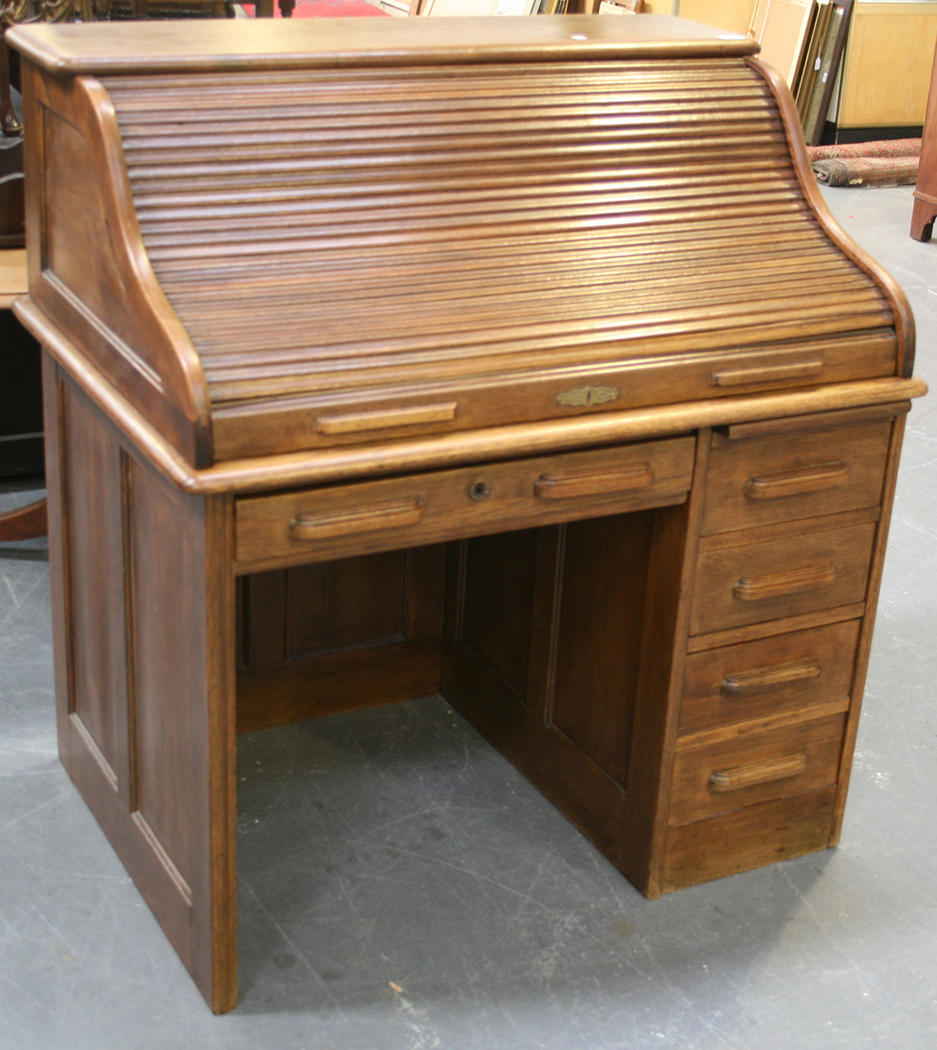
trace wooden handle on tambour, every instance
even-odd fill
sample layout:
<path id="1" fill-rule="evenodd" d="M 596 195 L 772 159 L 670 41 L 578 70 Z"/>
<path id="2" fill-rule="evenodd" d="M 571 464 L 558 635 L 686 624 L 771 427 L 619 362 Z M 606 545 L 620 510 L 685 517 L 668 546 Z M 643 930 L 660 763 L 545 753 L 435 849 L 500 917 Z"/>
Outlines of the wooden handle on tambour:
<path id="1" fill-rule="evenodd" d="M 774 365 L 765 365 L 725 370 L 711 374 L 710 384 L 714 386 L 728 387 L 812 377 L 821 375 L 824 368 L 823 359 L 809 359 L 804 361 Z"/>
<path id="2" fill-rule="evenodd" d="M 744 601 L 759 601 L 781 596 L 804 593 L 828 587 L 835 581 L 836 573 L 834 566 L 827 562 L 808 565 L 776 573 L 741 578 L 733 589 L 733 598 Z"/>
<path id="3" fill-rule="evenodd" d="M 603 471 L 589 470 L 571 471 L 560 474 L 542 474 L 535 483 L 534 490 L 536 497 L 553 500 L 616 493 L 645 488 L 654 482 L 654 474 L 650 463 L 642 463 L 631 466 Z"/>
<path id="4" fill-rule="evenodd" d="M 814 658 L 802 659 L 751 670 L 726 674 L 718 688 L 721 695 L 731 698 L 736 698 L 802 681 L 818 678 L 821 673 L 820 663 Z"/>
<path id="5" fill-rule="evenodd" d="M 849 477 L 849 466 L 840 460 L 816 465 L 774 473 L 754 476 L 750 478 L 743 488 L 744 497 L 753 500 L 770 500 L 823 491 L 846 484 Z"/>
<path id="6" fill-rule="evenodd" d="M 301 541 L 310 541 L 332 537 L 399 527 L 417 523 L 423 518 L 424 508 L 422 499 L 415 498 L 405 501 L 391 501 L 358 508 L 325 513 L 317 512 L 303 512 L 298 514 L 288 526 L 290 538 Z"/>
<path id="7" fill-rule="evenodd" d="M 738 790 L 782 779 L 800 774 L 805 770 L 807 762 L 805 753 L 801 751 L 769 759 L 760 760 L 724 770 L 714 771 L 709 778 L 709 787 L 712 792 L 723 793 Z"/>
<path id="8" fill-rule="evenodd" d="M 329 435 L 351 434 L 378 429 L 385 429 L 440 422 L 454 421 L 458 405 L 455 401 L 435 404 L 411 406 L 400 408 L 361 412 L 353 412 L 319 416 L 315 423 L 317 432 Z"/>

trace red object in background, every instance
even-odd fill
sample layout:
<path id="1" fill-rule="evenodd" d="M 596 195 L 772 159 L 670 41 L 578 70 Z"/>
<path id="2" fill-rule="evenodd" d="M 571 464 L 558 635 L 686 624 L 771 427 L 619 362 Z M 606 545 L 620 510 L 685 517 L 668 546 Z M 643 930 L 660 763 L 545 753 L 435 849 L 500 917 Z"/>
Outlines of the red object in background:
<path id="1" fill-rule="evenodd" d="M 292 14 L 292 18 L 356 17 L 391 17 L 388 13 L 369 3 L 364 0 L 298 0 Z M 274 18 L 282 18 L 278 4 L 274 5 Z M 253 5 L 248 5 L 247 10 L 251 17 L 255 17 Z"/>

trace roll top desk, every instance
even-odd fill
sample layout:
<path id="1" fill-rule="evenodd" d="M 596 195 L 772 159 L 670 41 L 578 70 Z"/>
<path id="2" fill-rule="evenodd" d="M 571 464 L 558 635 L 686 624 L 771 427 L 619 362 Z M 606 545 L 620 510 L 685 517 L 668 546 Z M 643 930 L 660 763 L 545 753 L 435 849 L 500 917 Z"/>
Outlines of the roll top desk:
<path id="1" fill-rule="evenodd" d="M 748 41 L 671 18 L 521 18 L 251 23 L 18 27 L 7 36 L 24 58 L 31 289 L 16 311 L 43 344 L 57 696 L 62 760 L 210 1005 L 221 1013 L 236 1004 L 235 733 L 440 691 L 648 897 L 836 844 L 840 832 L 905 414 L 924 384 L 912 378 L 913 322 L 901 290 L 833 224 L 812 180 L 790 96 Z"/>

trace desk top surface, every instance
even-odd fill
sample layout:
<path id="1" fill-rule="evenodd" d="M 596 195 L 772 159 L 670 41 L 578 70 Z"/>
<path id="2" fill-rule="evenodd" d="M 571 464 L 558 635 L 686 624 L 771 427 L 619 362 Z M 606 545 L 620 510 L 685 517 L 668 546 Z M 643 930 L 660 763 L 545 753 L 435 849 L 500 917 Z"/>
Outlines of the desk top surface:
<path id="1" fill-rule="evenodd" d="M 431 63 L 434 48 L 445 62 L 511 61 L 539 56 L 552 60 L 647 58 L 673 54 L 726 56 L 754 54 L 759 46 L 747 38 L 672 17 L 650 15 L 633 18 L 564 15 L 529 18 L 494 17 L 385 20 L 378 25 L 355 19 L 324 19 L 287 21 L 223 20 L 201 22 L 194 34 L 191 22 L 130 22 L 114 24 L 55 24 L 15 27 L 6 37 L 11 44 L 42 67 L 62 74 L 233 70 L 407 63 L 418 52 L 422 63 Z"/>

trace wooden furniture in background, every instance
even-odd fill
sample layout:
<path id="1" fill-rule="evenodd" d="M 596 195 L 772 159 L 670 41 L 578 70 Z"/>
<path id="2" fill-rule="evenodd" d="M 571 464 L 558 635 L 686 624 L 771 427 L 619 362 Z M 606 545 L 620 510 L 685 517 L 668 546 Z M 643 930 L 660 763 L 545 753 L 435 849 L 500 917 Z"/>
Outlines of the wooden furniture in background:
<path id="1" fill-rule="evenodd" d="M 838 128 L 913 127 L 922 125 L 924 121 L 930 75 L 937 36 L 937 6 L 932 3 L 875 3 L 857 2 L 854 7 L 844 62 L 842 91 L 836 120 Z"/>
<path id="2" fill-rule="evenodd" d="M 927 113 L 923 131 L 920 162 L 917 181 L 915 189 L 910 234 L 912 238 L 921 241 L 927 241 L 931 239 L 934 220 L 937 215 L 937 52 L 935 52 L 934 62 L 927 105 Z"/>
<path id="3" fill-rule="evenodd" d="M 25 249 L 0 249 L 0 477 L 42 473 L 43 467 L 43 446 L 38 345 L 13 316 L 11 310 L 14 299 L 28 291 Z M 46 531 L 46 505 L 43 499 L 14 510 L 0 513 L 0 542 L 22 540 L 44 535 Z"/>
<path id="4" fill-rule="evenodd" d="M 23 55 L 29 142 L 30 294 L 17 313 L 44 343 L 59 742 L 64 763 L 214 1011 L 236 1003 L 235 732 L 441 691 L 648 896 L 835 844 L 840 833 L 905 413 L 924 385 L 911 378 L 913 323 L 903 294 L 830 220 L 809 169 L 791 96 L 753 56 L 757 45 L 675 19 L 568 17 L 203 24 L 197 41 L 180 25 L 26 28 L 9 36 Z M 228 121 L 232 97 L 252 131 L 250 157 Z"/>
<path id="5" fill-rule="evenodd" d="M 932 58 L 937 37 L 937 5 L 925 2 L 866 2 L 854 4 L 843 62 L 842 84 L 837 99 L 828 99 L 829 121 L 836 126 L 830 130 L 843 135 L 842 141 L 858 141 L 883 137 L 883 132 L 898 130 L 906 136 L 923 123 Z M 744 34 L 749 30 L 756 5 L 755 0 L 674 0 L 674 13 L 697 22 Z M 663 5 L 655 3 L 654 10 L 665 14 Z"/>

